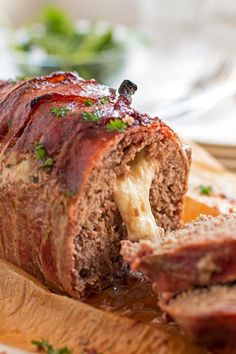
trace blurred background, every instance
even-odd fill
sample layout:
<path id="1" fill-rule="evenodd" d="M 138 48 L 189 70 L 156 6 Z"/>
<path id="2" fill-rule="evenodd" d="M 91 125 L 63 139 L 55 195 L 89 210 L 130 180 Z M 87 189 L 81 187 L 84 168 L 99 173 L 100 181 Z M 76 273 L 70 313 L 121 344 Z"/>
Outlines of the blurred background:
<path id="1" fill-rule="evenodd" d="M 23 76 L 28 77 L 45 74 L 58 70 L 75 70 L 85 79 L 94 78 L 103 83 L 117 88 L 124 78 L 130 79 L 138 85 L 138 91 L 134 98 L 134 106 L 162 119 L 172 126 L 182 136 L 200 143 L 229 168 L 236 171 L 236 67 L 235 63 L 236 21 L 236 2 L 231 0 L 135 0 L 59 0 L 55 1 L 41 0 L 0 0 L 0 78 L 16 80 Z"/>

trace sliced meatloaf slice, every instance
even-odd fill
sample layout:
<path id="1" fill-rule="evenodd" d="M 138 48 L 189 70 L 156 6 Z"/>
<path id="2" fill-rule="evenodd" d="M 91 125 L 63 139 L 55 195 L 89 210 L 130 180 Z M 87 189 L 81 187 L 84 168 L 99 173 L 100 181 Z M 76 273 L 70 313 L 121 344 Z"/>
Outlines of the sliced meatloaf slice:
<path id="1" fill-rule="evenodd" d="M 199 343 L 210 346 L 218 347 L 222 345 L 236 344 L 236 285 L 219 285 L 206 288 L 198 288 L 184 292 L 167 302 L 160 301 L 160 305 L 162 310 L 169 314 L 193 339 Z"/>
<path id="2" fill-rule="evenodd" d="M 46 77 L 41 77 L 15 83 L 7 82 L 0 87 L 0 256 L 29 272 L 56 291 L 66 293 L 76 298 L 83 298 L 91 291 L 97 290 L 110 283 L 113 275 L 121 265 L 120 248 L 120 239 L 154 238 L 159 232 L 159 227 L 172 229 L 180 227 L 184 195 L 186 191 L 189 168 L 189 155 L 174 132 L 160 120 L 138 112 L 131 107 L 131 97 L 137 86 L 126 80 L 121 86 L 118 93 L 114 90 L 99 84 L 94 80 L 85 81 L 71 73 L 58 72 Z"/>
<path id="3" fill-rule="evenodd" d="M 215 217 L 201 217 L 195 221 L 187 224 L 185 227 L 179 230 L 167 233 L 161 242 L 142 241 L 133 245 L 130 241 L 123 241 L 122 253 L 125 259 L 130 262 L 134 270 L 140 270 L 153 281 L 153 287 L 156 292 L 175 292 L 196 286 L 206 285 L 218 283 L 225 283 L 236 280 L 236 214 L 231 213 Z"/>

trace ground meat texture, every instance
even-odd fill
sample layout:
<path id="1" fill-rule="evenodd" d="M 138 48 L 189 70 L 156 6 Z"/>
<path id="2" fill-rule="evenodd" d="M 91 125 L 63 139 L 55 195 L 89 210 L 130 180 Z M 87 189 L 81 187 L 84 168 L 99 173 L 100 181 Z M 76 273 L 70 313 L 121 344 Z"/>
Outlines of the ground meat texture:
<path id="1" fill-rule="evenodd" d="M 127 261 L 131 262 L 133 270 L 139 269 L 152 280 L 154 289 L 157 293 L 162 292 L 177 292 L 181 290 L 197 286 L 231 282 L 236 280 L 236 214 L 229 214 L 213 217 L 201 217 L 197 220 L 188 224 L 183 228 L 179 230 L 171 232 L 167 232 L 163 238 L 163 241 L 159 243 L 142 241 L 138 244 L 132 244 L 124 240 L 122 253 Z"/>
<path id="2" fill-rule="evenodd" d="M 127 232 L 113 197 L 113 188 L 116 178 L 129 172 L 129 164 L 143 148 L 148 159 L 154 159 L 158 164 L 158 170 L 154 177 L 150 192 L 150 204 L 157 224 L 165 229 L 172 229 L 180 227 L 184 192 L 186 191 L 189 168 L 189 157 L 173 131 L 158 119 L 139 113 L 130 107 L 131 98 L 122 94 L 117 95 L 116 91 L 100 85 L 94 80 L 84 81 L 72 73 L 63 73 L 59 72 L 47 77 L 37 78 L 26 81 L 2 83 L 0 87 L 0 140 L 1 144 L 0 205 L 0 256 L 29 272 L 53 290 L 81 299 L 85 298 L 90 291 L 96 291 L 109 284 L 113 276 L 121 266 L 120 240 L 127 238 Z M 109 130 L 106 124 L 118 118 L 127 122 L 125 131 Z M 97 116 L 96 121 L 91 120 L 84 116 L 85 111 Z"/>
<path id="3" fill-rule="evenodd" d="M 236 285 L 219 285 L 206 288 L 189 290 L 166 302 L 162 301 L 160 305 L 163 311 L 167 312 L 195 341 L 213 348 L 219 348 L 226 345 L 236 345 Z M 230 351 L 232 354 L 234 351 Z"/>

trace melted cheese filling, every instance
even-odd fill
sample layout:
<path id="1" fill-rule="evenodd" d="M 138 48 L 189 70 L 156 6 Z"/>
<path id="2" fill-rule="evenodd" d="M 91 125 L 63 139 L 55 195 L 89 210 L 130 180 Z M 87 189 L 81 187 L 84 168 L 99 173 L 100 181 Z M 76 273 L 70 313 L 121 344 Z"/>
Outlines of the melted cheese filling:
<path id="1" fill-rule="evenodd" d="M 9 182 L 12 182 L 16 180 L 20 180 L 25 183 L 28 184 L 32 182 L 30 178 L 32 174 L 32 166 L 30 161 L 28 160 L 22 160 L 21 162 L 16 165 L 14 165 L 10 168 L 4 168 L 1 174 L 2 179 Z"/>
<path id="2" fill-rule="evenodd" d="M 119 211 L 128 231 L 128 240 L 135 241 L 142 239 L 147 239 L 151 240 L 156 239 L 160 236 L 161 230 L 157 225 L 151 209 L 149 198 L 151 185 L 157 168 L 156 164 L 145 157 L 144 150 L 136 154 L 135 158 L 130 167 L 130 171 L 128 175 L 117 178 L 114 190 L 114 199 L 118 207 Z"/>

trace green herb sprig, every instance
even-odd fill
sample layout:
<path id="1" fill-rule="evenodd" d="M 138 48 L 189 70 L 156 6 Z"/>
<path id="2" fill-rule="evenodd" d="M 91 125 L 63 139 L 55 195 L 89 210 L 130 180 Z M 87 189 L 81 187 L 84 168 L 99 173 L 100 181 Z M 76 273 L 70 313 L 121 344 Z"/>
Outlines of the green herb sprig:
<path id="1" fill-rule="evenodd" d="M 112 132 L 116 131 L 121 133 L 125 131 L 127 128 L 128 127 L 127 124 L 120 119 L 118 118 L 117 118 L 113 120 L 110 120 L 110 122 L 106 124 L 106 129 L 111 132 Z"/>
<path id="2" fill-rule="evenodd" d="M 83 121 L 86 122 L 92 122 L 97 123 L 100 119 L 101 115 L 100 111 L 96 110 L 92 111 L 94 112 L 84 111 L 82 113 Z"/>
<path id="3" fill-rule="evenodd" d="M 88 106 L 89 107 L 90 105 L 90 107 L 94 105 L 93 101 L 90 99 L 85 99 L 85 101 L 84 101 L 87 107 Z"/>
<path id="4" fill-rule="evenodd" d="M 76 193 L 72 191 L 68 190 L 67 192 L 66 190 L 64 194 L 68 197 L 72 197 L 75 196 Z"/>
<path id="5" fill-rule="evenodd" d="M 49 156 L 43 143 L 37 143 L 35 146 L 35 154 L 37 159 L 43 162 L 42 166 L 43 168 L 48 167 L 52 167 L 54 164 L 54 160 Z"/>
<path id="6" fill-rule="evenodd" d="M 35 153 L 38 160 L 42 160 L 46 158 L 47 157 L 47 153 L 45 147 L 44 148 L 44 144 L 40 143 L 37 143 L 35 147 Z"/>
<path id="7" fill-rule="evenodd" d="M 43 351 L 48 354 L 71 354 L 73 353 L 72 350 L 67 347 L 59 348 L 57 349 L 52 346 L 47 340 L 42 340 L 40 341 L 36 340 L 32 340 L 32 342 L 31 343 L 36 346 L 38 351 Z"/>
<path id="8" fill-rule="evenodd" d="M 199 187 L 199 191 L 201 195 L 205 195 L 208 196 L 212 194 L 213 190 L 212 186 L 208 185 L 210 186 L 200 185 Z"/>
<path id="9" fill-rule="evenodd" d="M 52 167 L 54 164 L 54 162 L 52 158 L 50 157 L 46 159 L 43 164 L 42 167 Z"/>
<path id="10" fill-rule="evenodd" d="M 63 117 L 71 110 L 68 107 L 64 106 L 60 107 L 52 107 L 50 111 L 51 111 L 51 113 L 57 117 Z"/>
<path id="11" fill-rule="evenodd" d="M 103 97 L 100 101 L 100 104 L 104 105 L 106 103 L 110 102 L 110 100 L 108 96 Z"/>

